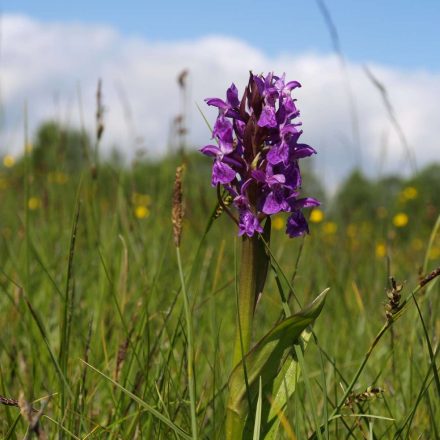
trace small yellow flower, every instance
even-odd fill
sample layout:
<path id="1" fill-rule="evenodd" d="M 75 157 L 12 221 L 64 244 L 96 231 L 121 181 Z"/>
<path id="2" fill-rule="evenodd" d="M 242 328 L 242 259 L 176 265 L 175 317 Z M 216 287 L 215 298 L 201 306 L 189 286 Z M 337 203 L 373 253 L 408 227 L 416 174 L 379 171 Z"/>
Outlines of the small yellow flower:
<path id="1" fill-rule="evenodd" d="M 69 178 L 68 175 L 60 171 L 56 171 L 54 172 L 48 173 L 47 178 L 49 183 L 55 183 L 61 185 L 66 184 Z"/>
<path id="2" fill-rule="evenodd" d="M 314 209 L 313 209 L 310 215 L 310 219 L 309 217 L 310 222 L 314 223 L 318 223 L 322 222 L 324 218 L 324 214 L 322 210 L 316 208 Z"/>
<path id="3" fill-rule="evenodd" d="M 387 251 L 385 243 L 381 242 L 377 242 L 376 245 L 375 251 L 376 255 L 378 258 L 382 258 L 386 256 Z"/>
<path id="4" fill-rule="evenodd" d="M 404 200 L 410 200 L 415 199 L 418 195 L 418 191 L 415 187 L 409 186 L 405 188 L 404 188 L 401 194 Z"/>
<path id="5" fill-rule="evenodd" d="M 69 180 L 69 176 L 66 174 L 62 172 L 57 172 L 55 176 L 55 180 L 57 184 L 61 185 L 65 184 Z"/>
<path id="6" fill-rule="evenodd" d="M 337 225 L 335 222 L 329 221 L 324 223 L 323 223 L 322 227 L 324 234 L 328 235 L 332 235 L 336 233 L 337 229 Z"/>
<path id="7" fill-rule="evenodd" d="M 436 246 L 433 246 L 430 251 L 429 256 L 428 256 L 430 260 L 435 260 L 439 258 L 440 258 L 440 247 Z"/>
<path id="8" fill-rule="evenodd" d="M 3 164 L 6 168 L 10 168 L 14 166 L 15 162 L 15 158 L 11 155 L 8 154 L 3 157 Z"/>
<path id="9" fill-rule="evenodd" d="M 280 216 L 275 216 L 272 220 L 272 227 L 276 230 L 280 230 L 284 229 L 285 223 L 282 217 Z"/>
<path id="10" fill-rule="evenodd" d="M 409 219 L 408 215 L 402 212 L 397 214 L 393 217 L 393 222 L 394 226 L 400 228 L 405 227 L 408 223 Z"/>
<path id="11" fill-rule="evenodd" d="M 28 206 L 29 210 L 34 210 L 38 209 L 41 205 L 41 202 L 39 198 L 37 197 L 30 197 L 28 201 Z"/>
<path id="12" fill-rule="evenodd" d="M 416 238 L 412 240 L 411 245 L 412 247 L 415 251 L 419 251 L 423 249 L 424 243 L 421 239 L 417 238 Z"/>
<path id="13" fill-rule="evenodd" d="M 140 205 L 135 207 L 135 211 L 134 212 L 136 217 L 139 219 L 147 218 L 149 216 L 150 212 L 148 208 L 144 206 Z"/>

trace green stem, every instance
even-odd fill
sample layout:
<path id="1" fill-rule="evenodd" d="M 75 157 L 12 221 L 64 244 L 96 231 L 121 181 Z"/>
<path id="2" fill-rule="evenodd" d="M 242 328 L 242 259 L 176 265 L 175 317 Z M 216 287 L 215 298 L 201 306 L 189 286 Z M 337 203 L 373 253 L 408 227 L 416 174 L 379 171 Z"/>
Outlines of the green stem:
<path id="1" fill-rule="evenodd" d="M 254 312 L 257 295 L 259 277 L 258 271 L 259 267 L 258 260 L 259 256 L 258 247 L 262 245 L 258 242 L 258 235 L 256 234 L 250 238 L 246 236 L 243 238 L 240 268 L 240 275 L 237 302 L 237 322 L 233 356 L 233 369 L 241 362 L 244 362 L 244 356 L 249 351 L 251 343 Z M 247 377 L 235 379 L 240 381 L 240 383 L 229 383 L 229 398 L 226 422 L 226 439 L 231 440 L 240 439 L 242 436 L 247 414 L 239 414 L 231 408 L 231 404 L 234 400 L 234 394 Z M 243 369 L 246 377 L 245 364 Z"/>
<path id="2" fill-rule="evenodd" d="M 242 248 L 240 268 L 240 276 L 238 298 L 237 324 L 234 347 L 233 364 L 233 368 L 241 362 L 244 355 L 249 351 L 251 342 L 253 320 L 257 291 L 257 249 L 259 245 L 258 240 L 258 235 L 256 234 L 252 237 L 244 237 L 242 243 Z"/>
<path id="3" fill-rule="evenodd" d="M 188 383 L 190 398 L 192 436 L 193 440 L 197 440 L 198 436 L 196 412 L 196 399 L 194 373 L 194 357 L 193 334 L 193 329 L 188 296 L 186 289 L 182 266 L 179 247 L 176 247 L 177 260 L 184 302 L 184 311 L 186 320 L 187 332 L 187 339 L 188 343 L 187 350 L 187 365 Z"/>

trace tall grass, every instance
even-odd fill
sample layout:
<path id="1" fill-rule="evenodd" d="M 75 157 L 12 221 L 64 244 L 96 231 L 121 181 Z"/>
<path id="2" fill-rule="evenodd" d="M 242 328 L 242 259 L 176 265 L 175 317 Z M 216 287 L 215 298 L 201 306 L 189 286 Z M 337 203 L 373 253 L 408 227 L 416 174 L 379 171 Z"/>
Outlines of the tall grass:
<path id="1" fill-rule="evenodd" d="M 158 164 L 135 164 L 130 170 L 102 163 L 97 176 L 92 176 L 87 168 L 78 173 L 68 173 L 59 162 L 53 168 L 67 177 L 54 181 L 47 172 L 40 173 L 30 159 L 27 170 L 6 173 L 7 187 L 0 190 L 1 215 L 0 324 L 2 329 L 0 363 L 0 436 L 16 440 L 31 432 L 30 419 L 20 415 L 19 393 L 38 411 L 42 398 L 50 398 L 38 421 L 39 431 L 51 438 L 159 439 L 200 437 L 223 439 L 228 375 L 232 364 L 235 315 L 235 229 L 224 214 L 217 218 L 215 197 L 206 186 L 210 170 L 189 154 L 184 190 L 186 209 L 178 262 L 172 238 L 171 209 L 172 187 L 176 162 L 172 157 Z M 278 438 L 436 438 L 440 430 L 439 386 L 438 382 L 439 288 L 435 278 L 422 288 L 419 281 L 440 264 L 433 250 L 438 244 L 438 227 L 409 229 L 406 235 L 395 229 L 390 218 L 385 229 L 376 227 L 380 219 L 366 218 L 335 221 L 336 227 L 329 228 L 326 221 L 311 224 L 311 235 L 302 240 L 288 241 L 274 223 L 271 242 L 273 268 L 254 319 L 256 341 L 283 315 L 297 310 L 297 302 L 308 304 L 321 290 L 332 287 L 325 307 L 308 340 L 306 354 L 299 350 L 299 382 L 280 419 Z M 392 322 L 386 318 L 388 276 L 393 275 L 403 286 L 400 305 Z M 258 405 L 252 430 L 254 438 L 258 438 L 265 399 L 257 382 Z M 388 240 L 388 255 L 376 254 L 376 244 Z M 193 385 L 188 379 L 188 368 L 193 356 Z M 39 202 L 31 205 L 32 196 Z"/>

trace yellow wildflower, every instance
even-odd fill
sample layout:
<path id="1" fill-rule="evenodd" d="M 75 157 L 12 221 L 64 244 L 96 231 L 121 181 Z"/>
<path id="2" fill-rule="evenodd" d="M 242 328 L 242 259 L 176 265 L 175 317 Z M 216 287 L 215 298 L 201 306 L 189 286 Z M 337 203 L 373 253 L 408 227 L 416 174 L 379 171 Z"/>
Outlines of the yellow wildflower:
<path id="1" fill-rule="evenodd" d="M 11 155 L 8 154 L 3 157 L 3 164 L 6 168 L 10 168 L 14 166 L 15 162 L 15 158 Z"/>
<path id="2" fill-rule="evenodd" d="M 433 246 L 430 251 L 429 256 L 428 256 L 430 260 L 435 260 L 439 258 L 440 258 L 440 247 L 436 246 Z"/>
<path id="3" fill-rule="evenodd" d="M 412 247 L 415 251 L 419 251 L 423 249 L 424 243 L 421 239 L 417 238 L 416 238 L 412 240 L 411 245 Z"/>
<path id="4" fill-rule="evenodd" d="M 377 242 L 376 245 L 375 251 L 376 255 L 378 258 L 382 258 L 386 256 L 387 251 L 386 246 L 384 242 Z"/>
<path id="5" fill-rule="evenodd" d="M 402 212 L 400 212 L 393 217 L 393 222 L 394 226 L 400 228 L 404 227 L 408 224 L 409 218 L 407 214 Z"/>
<path id="6" fill-rule="evenodd" d="M 413 186 L 409 186 L 405 188 L 404 188 L 401 194 L 403 199 L 406 200 L 411 200 L 416 198 L 418 194 L 418 190 L 414 187 Z"/>
<path id="7" fill-rule="evenodd" d="M 324 214 L 322 210 L 316 208 L 314 209 L 313 209 L 310 215 L 309 221 L 313 223 L 318 223 L 322 222 L 324 218 Z"/>
<path id="8" fill-rule="evenodd" d="M 34 210 L 38 209 L 41 205 L 41 202 L 39 198 L 37 197 L 30 197 L 28 201 L 28 206 L 29 210 Z"/>
<path id="9" fill-rule="evenodd" d="M 280 230 L 284 229 L 285 225 L 285 223 L 282 217 L 280 216 L 275 216 L 272 220 L 272 227 L 276 230 Z"/>
<path id="10" fill-rule="evenodd" d="M 49 183 L 55 183 L 61 185 L 62 185 L 68 182 L 69 177 L 68 175 L 60 171 L 56 171 L 48 174 L 47 177 Z"/>
<path id="11" fill-rule="evenodd" d="M 140 205 L 138 205 L 137 207 L 136 205 L 134 212 L 136 217 L 139 219 L 147 218 L 149 216 L 150 212 L 148 208 L 144 206 Z"/>
<path id="12" fill-rule="evenodd" d="M 329 221 L 324 223 L 323 223 L 322 227 L 324 234 L 328 235 L 332 235 L 336 233 L 337 229 L 337 225 L 335 222 Z"/>

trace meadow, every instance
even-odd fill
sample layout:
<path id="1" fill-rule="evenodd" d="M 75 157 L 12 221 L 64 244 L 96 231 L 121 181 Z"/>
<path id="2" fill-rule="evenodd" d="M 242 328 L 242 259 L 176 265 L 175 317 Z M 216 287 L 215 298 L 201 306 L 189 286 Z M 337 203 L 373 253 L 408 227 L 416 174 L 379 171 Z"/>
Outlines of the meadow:
<path id="1" fill-rule="evenodd" d="M 122 439 L 223 438 L 228 378 L 231 370 L 236 314 L 236 292 L 240 239 L 235 226 L 218 205 L 215 189 L 210 187 L 211 161 L 198 153 L 172 154 L 156 162 L 140 158 L 128 166 L 121 166 L 116 158 L 94 162 L 86 153 L 91 142 L 81 133 L 51 125 L 40 131 L 20 159 L 4 155 L 0 178 L 1 217 L 0 324 L 2 330 L 0 358 L 0 436 L 6 438 Z M 296 352 L 299 367 L 296 388 L 280 412 L 277 438 L 296 439 L 419 439 L 440 438 L 440 386 L 438 364 L 440 326 L 438 268 L 440 264 L 439 206 L 440 168 L 434 164 L 409 177 L 384 176 L 370 181 L 356 170 L 330 198 L 310 167 L 304 173 L 304 192 L 323 200 L 323 205 L 307 212 L 311 235 L 293 239 L 285 237 L 283 216 L 277 214 L 272 218 L 271 266 L 254 321 L 254 342 L 266 334 L 288 309 L 295 313 L 326 289 L 330 288 L 306 348 Z M 171 216 L 173 187 L 176 167 L 184 162 L 183 191 L 185 209 L 180 249 L 183 283 L 179 273 Z M 187 364 L 192 352 L 194 359 L 194 397 L 188 382 Z M 187 296 L 193 337 L 189 342 L 184 292 Z M 196 415 L 196 435 L 191 418 L 192 408 Z"/>

